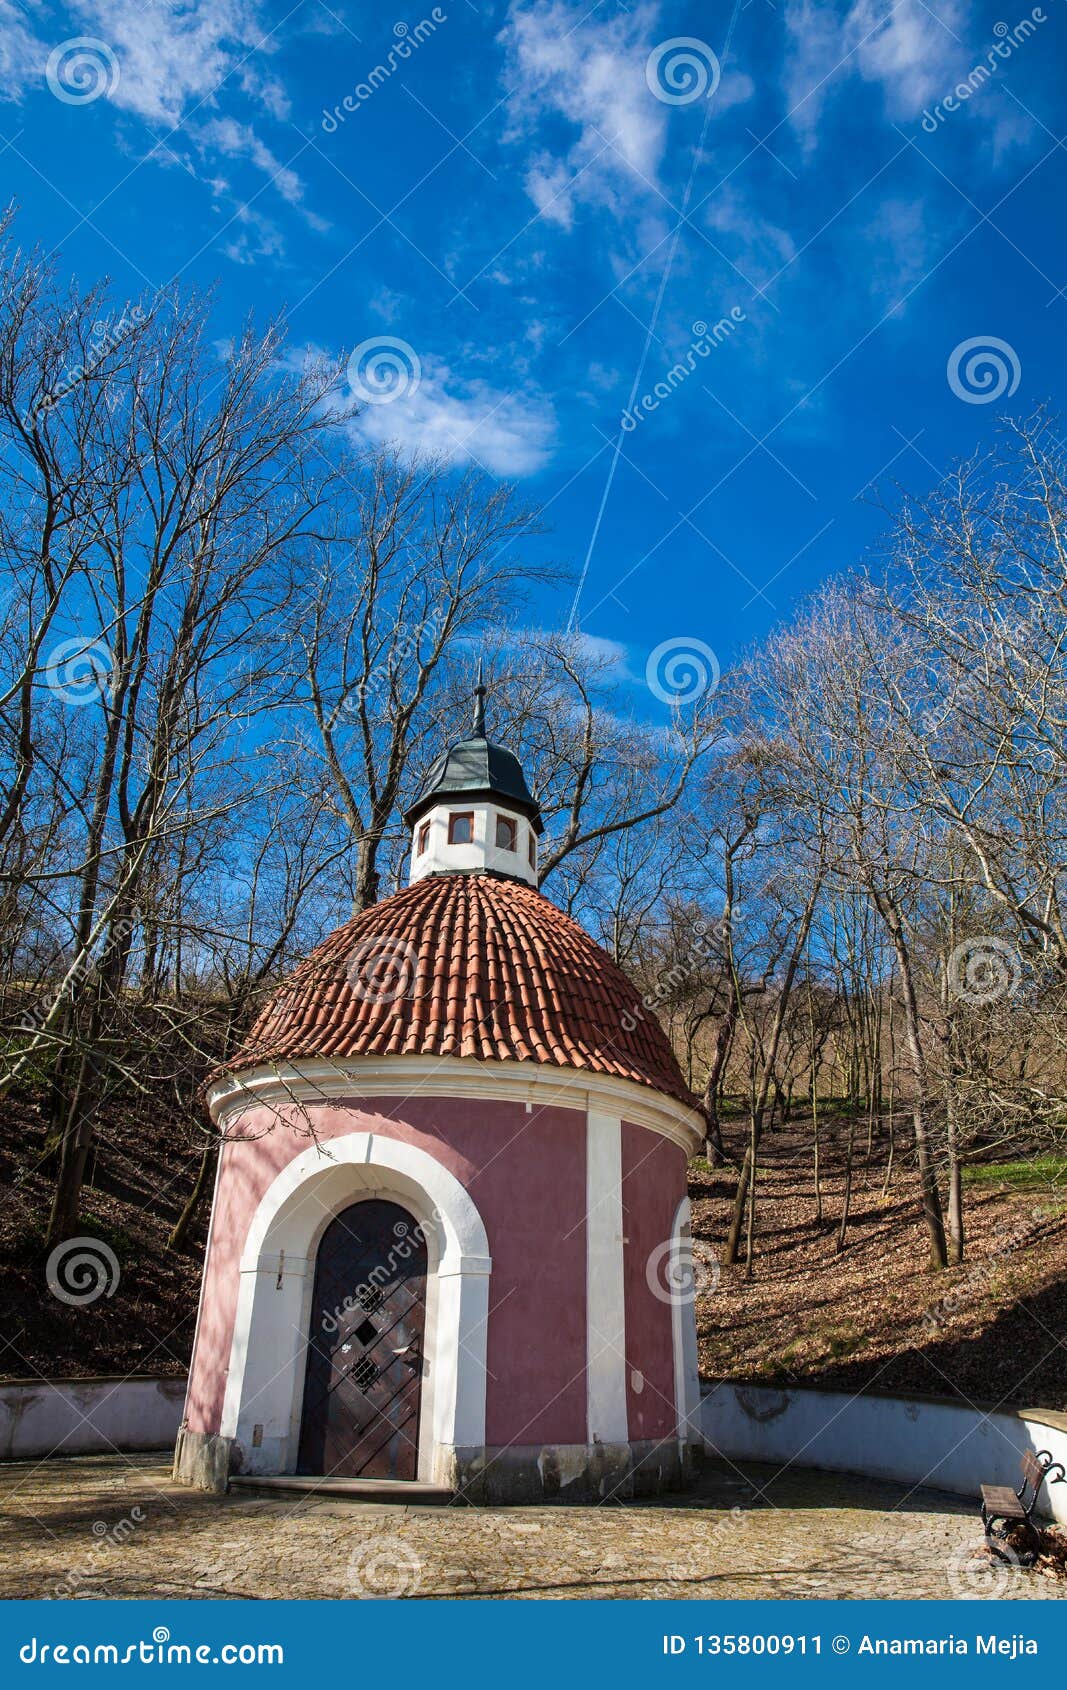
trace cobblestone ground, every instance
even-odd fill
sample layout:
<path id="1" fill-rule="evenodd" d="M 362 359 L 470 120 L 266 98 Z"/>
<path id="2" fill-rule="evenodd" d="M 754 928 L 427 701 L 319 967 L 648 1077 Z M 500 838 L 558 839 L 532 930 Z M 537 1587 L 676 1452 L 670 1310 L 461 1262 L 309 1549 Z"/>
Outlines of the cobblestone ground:
<path id="1" fill-rule="evenodd" d="M 364 1597 L 680 1598 L 1044 1598 L 1061 1596 L 1064 1587 L 985 1559 L 974 1506 L 944 1495 L 830 1475 L 711 1463 L 691 1496 L 594 1508 L 480 1509 L 209 1496 L 174 1484 L 161 1457 L 115 1457 L 0 1465 L 0 1597 L 338 1598 Z"/>

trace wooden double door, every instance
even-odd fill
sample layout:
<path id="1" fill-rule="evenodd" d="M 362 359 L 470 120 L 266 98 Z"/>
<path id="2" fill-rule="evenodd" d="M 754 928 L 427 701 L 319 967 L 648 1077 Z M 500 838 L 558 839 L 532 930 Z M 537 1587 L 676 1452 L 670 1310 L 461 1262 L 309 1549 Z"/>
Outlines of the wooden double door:
<path id="1" fill-rule="evenodd" d="M 298 1464 L 300 1473 L 334 1476 L 410 1480 L 417 1478 L 426 1288 L 426 1243 L 416 1220 L 401 1205 L 378 1198 L 354 1203 L 335 1217 L 322 1236 L 316 1261 Z"/>

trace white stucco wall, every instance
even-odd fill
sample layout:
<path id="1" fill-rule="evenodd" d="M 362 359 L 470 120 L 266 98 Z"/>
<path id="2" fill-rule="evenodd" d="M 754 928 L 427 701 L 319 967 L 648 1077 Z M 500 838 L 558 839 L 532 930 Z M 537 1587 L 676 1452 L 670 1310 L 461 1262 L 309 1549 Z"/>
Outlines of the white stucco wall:
<path id="1" fill-rule="evenodd" d="M 186 1378 L 99 1378 L 51 1381 L 39 1380 L 0 1382 L 0 1459 L 13 1460 L 47 1456 L 163 1449 L 174 1444 L 181 1418 L 186 1386 Z"/>
<path id="2" fill-rule="evenodd" d="M 486 869 L 516 877 L 537 886 L 537 840 L 529 821 L 521 812 L 498 800 L 469 799 L 462 794 L 456 794 L 427 811 L 413 831 L 409 884 L 414 884 L 429 874 L 445 871 L 472 871 Z M 473 813 L 473 840 L 468 844 L 448 844 L 448 817 L 453 813 Z M 516 850 L 510 851 L 498 848 L 494 842 L 497 815 L 513 820 L 516 830 Z M 418 846 L 424 823 L 428 828 L 427 850 L 420 852 Z M 533 862 L 530 858 L 531 841 L 533 845 Z"/>
<path id="3" fill-rule="evenodd" d="M 864 1396 L 800 1389 L 783 1391 L 767 1387 L 720 1384 L 705 1390 L 701 1405 L 703 1435 L 708 1453 L 736 1460 L 746 1459 L 867 1475 L 945 1490 L 978 1499 L 981 1483 L 1020 1485 L 1019 1462 L 1024 1450 L 1047 1451 L 1067 1468 L 1067 1415 L 1036 1411 L 984 1412 L 937 1398 Z M 1067 1525 L 1067 1482 L 1043 1487 L 1039 1511 Z"/>

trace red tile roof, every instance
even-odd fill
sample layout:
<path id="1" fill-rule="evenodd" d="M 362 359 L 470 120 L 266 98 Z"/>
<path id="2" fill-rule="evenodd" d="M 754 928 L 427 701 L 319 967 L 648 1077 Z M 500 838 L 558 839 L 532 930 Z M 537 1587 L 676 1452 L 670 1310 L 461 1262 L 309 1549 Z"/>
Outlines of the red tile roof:
<path id="1" fill-rule="evenodd" d="M 263 1063 L 325 1057 L 426 1055 L 519 1061 L 575 1068 L 636 1082 L 695 1107 L 663 1029 L 619 968 L 579 925 L 528 884 L 489 876 L 450 873 L 426 878 L 360 913 L 316 948 L 271 998 L 227 1069 L 230 1073 Z"/>

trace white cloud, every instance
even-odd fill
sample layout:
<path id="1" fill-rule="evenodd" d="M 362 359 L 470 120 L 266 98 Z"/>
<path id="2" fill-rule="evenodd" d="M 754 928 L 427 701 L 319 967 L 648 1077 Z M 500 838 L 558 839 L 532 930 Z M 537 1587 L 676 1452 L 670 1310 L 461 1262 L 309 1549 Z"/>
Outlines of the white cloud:
<path id="1" fill-rule="evenodd" d="M 246 159 L 266 176 L 269 182 L 288 203 L 298 209 L 310 226 L 320 231 L 330 227 L 327 222 L 303 206 L 304 185 L 298 174 L 290 167 L 282 163 L 251 127 L 232 118 L 216 118 L 194 130 L 193 135 L 198 147 L 207 154 L 218 153 L 233 159 Z"/>
<path id="2" fill-rule="evenodd" d="M 865 252 L 862 265 L 868 294 L 878 305 L 906 309 L 908 296 L 915 285 L 927 274 L 939 248 L 944 242 L 946 231 L 942 224 L 936 232 L 929 227 L 922 201 L 891 199 L 881 203 L 876 218 L 863 233 Z"/>
<path id="3" fill-rule="evenodd" d="M 1026 146 L 1033 140 L 1037 127 L 1035 121 L 1017 106 L 1007 107 L 1002 103 L 995 112 L 985 134 L 994 168 L 999 168 L 1017 148 Z"/>
<path id="4" fill-rule="evenodd" d="M 194 105 L 211 102 L 224 81 L 235 72 L 242 91 L 265 101 L 276 114 L 288 110 L 276 78 L 263 72 L 261 55 L 273 50 L 260 21 L 258 0 L 171 0 L 166 4 L 144 4 L 144 0 L 70 0 L 69 13 L 111 48 L 119 62 L 120 76 L 109 97 L 114 104 L 151 122 L 174 127 Z"/>
<path id="5" fill-rule="evenodd" d="M 229 237 L 222 246 L 222 252 L 234 262 L 243 265 L 251 265 L 262 259 L 284 257 L 285 243 L 281 232 L 271 220 L 250 206 L 240 204 L 233 213 L 229 223 Z"/>
<path id="6" fill-rule="evenodd" d="M 43 69 L 46 56 L 42 47 L 27 24 L 23 11 L 9 0 L 0 0 L 0 98 L 18 99 L 28 84 L 36 80 L 43 80 Z"/>
<path id="7" fill-rule="evenodd" d="M 208 187 L 215 201 L 231 201 L 231 219 L 240 227 L 222 250 L 240 264 L 284 252 L 282 232 L 261 212 L 238 200 L 238 191 L 215 165 L 218 158 L 242 161 L 263 173 L 276 191 L 314 230 L 323 231 L 331 225 L 304 206 L 304 184 L 294 169 L 271 149 L 250 122 L 219 113 L 222 102 L 254 102 L 255 112 L 283 121 L 289 116 L 289 100 L 268 59 L 278 44 L 262 22 L 263 0 L 70 0 L 34 30 L 11 0 L 0 0 L 0 98 L 19 99 L 35 91 L 47 95 L 49 55 L 67 41 L 87 39 L 90 44 L 82 56 L 101 65 L 101 94 L 113 107 L 141 118 L 155 133 L 156 143 L 147 156 L 164 167 L 179 166 Z M 64 86 L 64 56 L 52 73 Z M 205 175 L 196 168 L 196 155 L 209 164 Z M 128 144 L 120 129 L 115 142 L 124 151 Z"/>
<path id="8" fill-rule="evenodd" d="M 963 51 L 958 32 L 964 25 L 965 7 L 956 0 L 940 0 L 936 11 L 915 0 L 904 0 L 890 11 L 885 0 L 857 0 L 848 16 L 849 42 L 856 42 L 856 59 L 860 75 L 867 81 L 881 85 L 889 116 L 903 118 L 913 117 L 942 90 L 944 81 Z"/>
<path id="9" fill-rule="evenodd" d="M 722 184 L 708 201 L 704 213 L 707 225 L 718 237 L 716 242 L 739 273 L 730 275 L 725 282 L 727 289 L 744 290 L 743 278 L 754 287 L 766 286 L 793 259 L 796 249 L 794 240 L 787 230 L 773 223 L 733 180 Z M 716 318 L 722 311 L 714 308 L 710 314 Z M 744 304 L 743 298 L 730 303 Z"/>
<path id="10" fill-rule="evenodd" d="M 509 90 L 507 139 L 515 141 L 538 135 L 561 119 L 568 127 L 564 145 L 541 145 L 528 162 L 526 189 L 541 214 L 569 229 L 576 202 L 614 203 L 620 190 L 641 189 L 643 179 L 655 181 L 664 147 L 667 109 L 650 94 L 645 78 L 645 60 L 656 37 L 654 25 L 659 8 L 643 3 L 630 12 L 602 20 L 586 6 L 575 6 L 564 0 L 514 0 L 501 39 L 508 55 L 504 75 Z"/>
<path id="11" fill-rule="evenodd" d="M 369 297 L 367 303 L 371 312 L 383 322 L 392 323 L 398 320 L 407 303 L 402 295 L 383 284 Z"/>
<path id="12" fill-rule="evenodd" d="M 643 674 L 639 677 L 631 667 L 630 647 L 616 639 L 576 629 L 566 637 L 567 641 L 597 666 L 602 677 L 622 682 L 644 681 Z M 505 631 L 499 641 L 500 650 L 521 654 L 533 645 L 558 646 L 561 637 L 558 629 L 547 628 L 537 624 L 528 624 Z M 619 720 L 605 711 L 605 720 Z"/>
<path id="13" fill-rule="evenodd" d="M 197 130 L 198 143 L 232 158 L 246 158 L 266 174 L 283 198 L 291 204 L 298 204 L 303 194 L 303 185 L 295 172 L 281 163 L 250 127 L 231 118 L 215 118 Z"/>
<path id="14" fill-rule="evenodd" d="M 658 0 L 641 0 L 632 9 L 605 16 L 586 0 L 512 0 L 500 38 L 504 47 L 507 121 L 505 141 L 530 145 L 523 183 L 542 220 L 570 231 L 581 205 L 603 208 L 634 233 L 640 202 L 660 213 L 668 211 L 660 175 L 676 112 L 651 92 L 645 71 L 651 50 L 675 31 Z M 752 79 L 731 68 L 722 77 L 712 98 L 719 112 L 753 97 Z M 644 230 L 652 246 L 662 237 L 662 227 Z"/>
<path id="15" fill-rule="evenodd" d="M 919 0 L 857 0 L 836 12 L 822 0 L 787 0 L 785 16 L 787 36 L 786 91 L 792 123 L 812 146 L 821 109 L 830 91 L 854 76 L 880 90 L 886 112 L 892 118 L 911 119 L 948 87 L 955 69 L 967 54 L 959 39 L 967 20 L 967 0 L 939 0 L 936 13 Z"/>
<path id="16" fill-rule="evenodd" d="M 520 477 L 535 473 L 547 462 L 555 431 L 555 416 L 546 398 L 528 391 L 503 392 L 482 379 L 462 380 L 441 360 L 422 358 L 420 385 L 391 404 L 367 404 L 351 425 L 358 437 L 372 444 L 395 443 L 402 451 L 434 454 L 455 462 L 473 461 L 497 476 Z"/>
<path id="17" fill-rule="evenodd" d="M 72 0 L 33 26 L 13 0 L 0 0 L 0 97 L 15 99 L 46 88 L 46 67 L 50 53 L 72 39 L 86 37 L 103 43 L 118 70 L 109 80 L 106 97 L 110 103 L 151 123 L 173 129 L 197 107 L 213 105 L 224 86 L 241 93 L 281 120 L 289 114 L 289 102 L 280 82 L 266 64 L 277 43 L 261 22 L 262 0 Z"/>
<path id="18" fill-rule="evenodd" d="M 618 681 L 632 681 L 638 678 L 630 666 L 630 652 L 626 645 L 612 638 L 579 631 L 573 637 L 589 659 L 600 667 L 601 673 L 608 674 Z"/>

